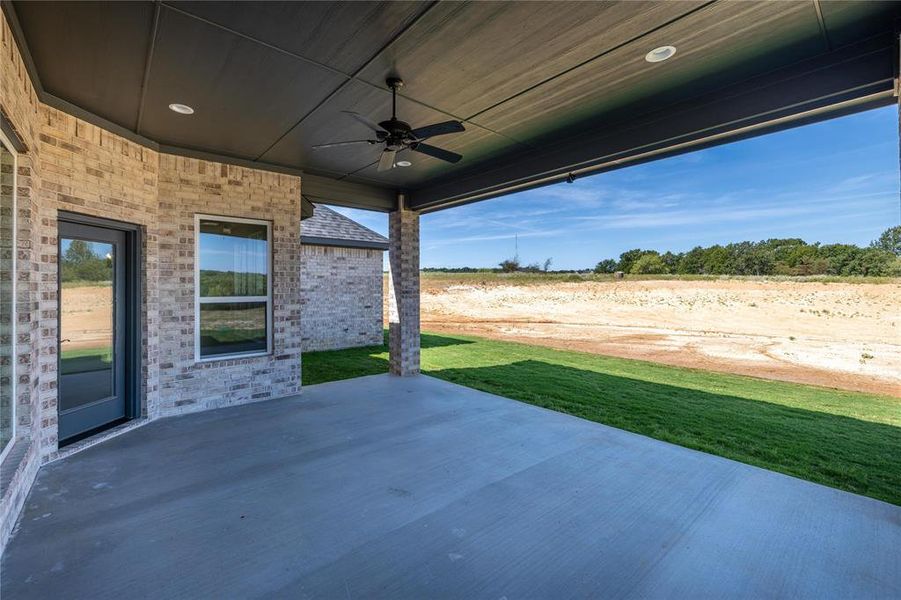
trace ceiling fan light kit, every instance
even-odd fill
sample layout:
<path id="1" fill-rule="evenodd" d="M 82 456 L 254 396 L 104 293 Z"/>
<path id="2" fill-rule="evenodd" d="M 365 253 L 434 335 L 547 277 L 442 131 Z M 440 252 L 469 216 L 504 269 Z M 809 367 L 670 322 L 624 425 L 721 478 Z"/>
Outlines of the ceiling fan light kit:
<path id="1" fill-rule="evenodd" d="M 411 161 L 396 161 L 397 153 L 408 149 L 451 163 L 457 163 L 462 159 L 462 155 L 425 143 L 428 138 L 466 131 L 463 124 L 458 121 L 451 120 L 413 129 L 407 122 L 399 120 L 396 115 L 397 90 L 404 85 L 400 78 L 390 77 L 385 81 L 392 93 L 392 115 L 390 119 L 377 123 L 365 116 L 351 111 L 343 111 L 375 133 L 377 139 L 355 140 L 330 143 L 313 146 L 314 150 L 349 145 L 366 144 L 373 145 L 384 144 L 377 168 L 379 172 L 390 170 L 402 163 L 409 167 Z"/>

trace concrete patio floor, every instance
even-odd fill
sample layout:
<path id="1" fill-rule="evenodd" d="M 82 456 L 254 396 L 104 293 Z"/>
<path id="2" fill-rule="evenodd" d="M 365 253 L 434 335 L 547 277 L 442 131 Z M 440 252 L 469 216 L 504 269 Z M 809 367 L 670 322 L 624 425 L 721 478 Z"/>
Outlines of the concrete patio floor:
<path id="1" fill-rule="evenodd" d="M 156 421 L 43 468 L 2 562 L 2 598 L 288 597 L 297 598 L 386 598 L 749 597 L 872 598 L 901 596 L 901 508 L 423 376 L 403 379 L 383 375 L 306 387 L 302 396 Z"/>

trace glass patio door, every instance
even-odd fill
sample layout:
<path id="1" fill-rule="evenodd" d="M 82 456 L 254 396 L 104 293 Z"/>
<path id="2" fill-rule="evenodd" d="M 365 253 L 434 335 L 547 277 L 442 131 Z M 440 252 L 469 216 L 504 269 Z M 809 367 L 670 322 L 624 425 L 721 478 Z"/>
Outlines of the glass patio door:
<path id="1" fill-rule="evenodd" d="M 62 444 L 73 438 L 126 418 L 126 374 L 125 370 L 126 326 L 126 234 L 122 231 L 89 225 L 60 221 L 59 245 L 60 305 L 59 352 L 59 439 Z"/>

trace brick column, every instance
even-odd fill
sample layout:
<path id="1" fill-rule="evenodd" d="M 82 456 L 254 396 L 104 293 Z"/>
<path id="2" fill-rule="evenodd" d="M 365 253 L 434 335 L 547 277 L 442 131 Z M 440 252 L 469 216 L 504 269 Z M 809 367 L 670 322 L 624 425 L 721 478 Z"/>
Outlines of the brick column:
<path id="1" fill-rule="evenodd" d="M 392 375 L 409 376 L 418 374 L 420 370 L 420 310 L 419 257 L 419 214 L 403 207 L 403 195 L 398 198 L 398 209 L 390 213 L 389 218 L 389 368 Z"/>

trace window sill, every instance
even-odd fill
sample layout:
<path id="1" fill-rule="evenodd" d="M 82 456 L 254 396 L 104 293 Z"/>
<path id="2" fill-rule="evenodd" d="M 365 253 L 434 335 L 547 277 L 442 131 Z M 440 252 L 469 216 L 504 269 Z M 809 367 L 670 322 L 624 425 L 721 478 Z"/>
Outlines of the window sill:
<path id="1" fill-rule="evenodd" d="M 262 352 L 234 354 L 220 355 L 205 358 L 195 357 L 195 364 L 207 364 L 211 363 L 256 358 L 272 356 L 274 352 L 268 351 L 260 351 Z"/>

